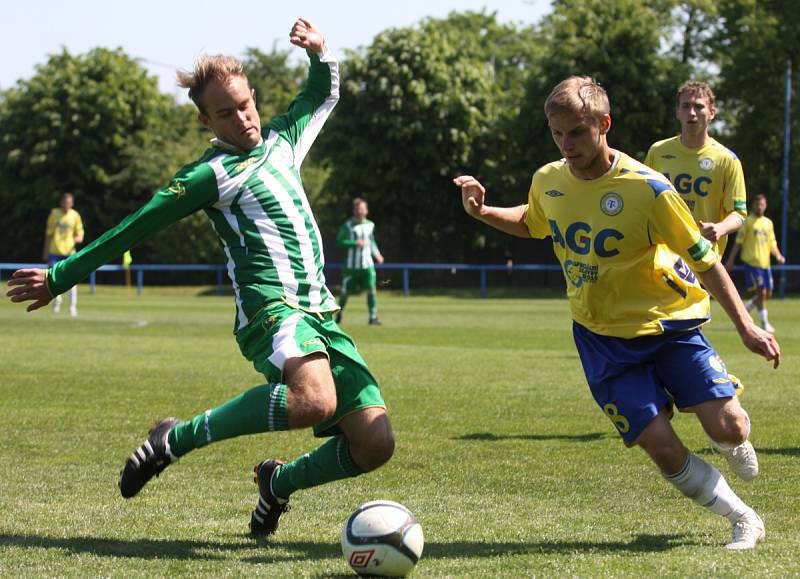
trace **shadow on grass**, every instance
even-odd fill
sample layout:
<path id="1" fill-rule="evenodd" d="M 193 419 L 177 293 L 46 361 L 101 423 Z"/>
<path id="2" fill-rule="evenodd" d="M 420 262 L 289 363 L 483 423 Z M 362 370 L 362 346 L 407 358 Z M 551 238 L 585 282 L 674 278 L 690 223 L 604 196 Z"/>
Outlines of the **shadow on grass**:
<path id="1" fill-rule="evenodd" d="M 151 559 L 155 558 L 185 560 L 227 560 L 226 552 L 244 555 L 240 560 L 247 563 L 258 564 L 307 560 L 337 559 L 342 557 L 339 545 L 325 542 L 292 541 L 272 543 L 268 541 L 248 539 L 232 543 L 223 542 L 149 539 L 121 540 L 97 537 L 54 537 L 34 535 L 0 534 L 0 544 L 4 547 L 17 547 L 35 549 L 57 549 L 76 554 L 88 554 L 104 557 Z M 490 557 L 535 553 L 564 554 L 580 552 L 659 552 L 693 543 L 685 539 L 686 535 L 640 535 L 630 542 L 559 541 L 534 543 L 516 542 L 426 542 L 423 557 L 440 559 Z M 270 552 L 273 547 L 277 552 Z"/>
<path id="2" fill-rule="evenodd" d="M 800 456 L 800 447 L 767 448 L 756 447 L 756 453 L 760 455 L 772 455 L 795 456 Z M 718 454 L 718 452 L 710 447 L 707 447 L 696 451 L 697 454 L 708 455 Z"/>
<path id="3" fill-rule="evenodd" d="M 547 441 L 552 440 L 558 440 L 574 442 L 589 442 L 603 439 L 609 435 L 602 433 L 591 433 L 575 435 L 561 434 L 541 435 L 533 434 L 511 435 L 497 435 L 490 433 L 471 433 L 451 438 L 455 440 L 480 441 L 519 440 Z"/>

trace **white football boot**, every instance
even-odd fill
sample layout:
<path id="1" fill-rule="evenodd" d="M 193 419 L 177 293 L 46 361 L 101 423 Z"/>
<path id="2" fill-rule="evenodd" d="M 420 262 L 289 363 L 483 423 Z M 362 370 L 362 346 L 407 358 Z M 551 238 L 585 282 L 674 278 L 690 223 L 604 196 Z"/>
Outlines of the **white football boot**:
<path id="1" fill-rule="evenodd" d="M 754 510 L 751 509 L 741 516 L 737 521 L 733 523 L 732 540 L 725 547 L 730 550 L 746 550 L 755 548 L 757 544 L 765 538 L 765 529 L 763 521 Z"/>
<path id="2" fill-rule="evenodd" d="M 726 459 L 733 473 L 743 480 L 748 481 L 752 480 L 759 474 L 758 459 L 753 445 L 747 440 L 737 446 L 733 447 L 721 445 L 711 440 L 713 447 L 721 453 Z"/>

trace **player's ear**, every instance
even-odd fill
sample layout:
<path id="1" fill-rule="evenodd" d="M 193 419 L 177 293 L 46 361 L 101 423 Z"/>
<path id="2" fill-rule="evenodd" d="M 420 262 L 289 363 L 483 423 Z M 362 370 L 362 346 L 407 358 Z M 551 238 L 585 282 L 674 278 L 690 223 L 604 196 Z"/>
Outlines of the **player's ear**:
<path id="1" fill-rule="evenodd" d="M 198 119 L 200 123 L 204 126 L 209 129 L 211 129 L 210 122 L 210 118 L 202 112 L 198 112 Z"/>
<path id="2" fill-rule="evenodd" d="M 611 127 L 611 118 L 610 114 L 606 113 L 607 114 L 602 115 L 600 119 L 600 134 L 607 134 Z"/>

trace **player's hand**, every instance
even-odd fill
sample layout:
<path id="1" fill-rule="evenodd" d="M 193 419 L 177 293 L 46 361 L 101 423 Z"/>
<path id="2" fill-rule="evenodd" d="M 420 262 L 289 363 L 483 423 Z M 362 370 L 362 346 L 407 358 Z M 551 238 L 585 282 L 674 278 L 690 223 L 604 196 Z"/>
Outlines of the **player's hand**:
<path id="1" fill-rule="evenodd" d="M 766 359 L 773 362 L 773 367 L 778 368 L 780 361 L 780 347 L 774 336 L 758 327 L 754 324 L 751 324 L 741 335 L 742 341 L 747 348 L 751 351 L 762 356 Z"/>
<path id="2" fill-rule="evenodd" d="M 355 242 L 358 247 L 364 247 L 365 243 L 366 242 L 362 239 L 359 239 L 355 241 Z"/>
<path id="3" fill-rule="evenodd" d="M 785 264 L 786 260 L 785 256 L 781 255 L 777 258 L 778 263 L 781 264 Z"/>
<path id="4" fill-rule="evenodd" d="M 379 254 L 375 256 L 375 260 L 378 264 L 382 264 L 384 263 L 384 259 L 382 255 L 380 254 Z"/>
<path id="5" fill-rule="evenodd" d="M 12 302 L 34 301 L 27 308 L 28 312 L 38 309 L 47 305 L 53 298 L 48 289 L 46 284 L 47 270 L 41 269 L 22 269 L 14 272 L 7 285 L 14 287 L 5 294 L 11 298 Z"/>
<path id="6" fill-rule="evenodd" d="M 700 221 L 698 224 L 700 228 L 701 233 L 703 237 L 712 242 L 716 242 L 723 237 L 723 233 L 720 224 L 716 223 L 704 222 Z"/>
<path id="7" fill-rule="evenodd" d="M 485 188 L 478 180 L 471 176 L 466 175 L 457 177 L 452 182 L 457 186 L 461 188 L 462 204 L 466 212 L 470 215 L 476 218 L 480 217 L 484 205 L 485 195 Z"/>
<path id="8" fill-rule="evenodd" d="M 312 51 L 316 53 L 321 53 L 325 44 L 325 39 L 321 32 L 310 22 L 304 18 L 299 18 L 294 24 L 290 33 L 290 42 L 295 45 Z"/>

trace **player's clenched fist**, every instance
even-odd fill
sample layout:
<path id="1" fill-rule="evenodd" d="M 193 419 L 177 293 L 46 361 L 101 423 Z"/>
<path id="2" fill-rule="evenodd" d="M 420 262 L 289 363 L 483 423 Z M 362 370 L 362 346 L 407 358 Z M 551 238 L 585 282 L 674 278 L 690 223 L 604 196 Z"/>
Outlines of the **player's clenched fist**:
<path id="1" fill-rule="evenodd" d="M 304 18 L 299 18 L 294 24 L 290 33 L 290 39 L 291 43 L 302 48 L 308 49 L 316 53 L 320 53 L 324 46 L 325 42 L 322 34 L 311 22 Z"/>
<path id="2" fill-rule="evenodd" d="M 484 206 L 485 188 L 478 180 L 471 176 L 466 175 L 457 177 L 453 180 L 454 184 L 461 188 L 462 199 L 462 203 L 466 212 L 473 217 L 479 217 Z"/>

